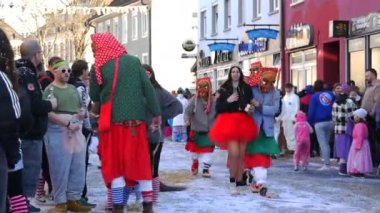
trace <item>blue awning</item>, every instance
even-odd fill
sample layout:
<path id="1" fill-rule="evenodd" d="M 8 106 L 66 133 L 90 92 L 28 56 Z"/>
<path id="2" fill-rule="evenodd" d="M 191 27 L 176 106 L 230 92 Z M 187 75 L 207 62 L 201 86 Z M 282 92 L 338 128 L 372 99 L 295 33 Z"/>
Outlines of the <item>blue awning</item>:
<path id="1" fill-rule="evenodd" d="M 215 43 L 209 44 L 208 45 L 211 52 L 216 51 L 224 51 L 233 52 L 234 50 L 235 44 L 226 42 L 219 42 Z"/>
<path id="2" fill-rule="evenodd" d="M 277 39 L 278 33 L 278 31 L 273 29 L 252 29 L 245 32 L 247 33 L 250 40 L 254 40 L 258 38 L 276 39 Z"/>

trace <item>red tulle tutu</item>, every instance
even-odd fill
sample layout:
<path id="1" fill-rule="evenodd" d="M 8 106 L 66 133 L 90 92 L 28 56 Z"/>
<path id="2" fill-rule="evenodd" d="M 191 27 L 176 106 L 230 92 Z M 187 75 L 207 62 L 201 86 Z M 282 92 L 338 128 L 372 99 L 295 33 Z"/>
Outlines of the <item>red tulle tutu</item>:
<path id="1" fill-rule="evenodd" d="M 150 157 L 149 156 L 149 150 L 145 122 L 137 126 L 131 127 L 127 127 L 117 124 L 111 124 L 110 130 L 99 134 L 99 154 L 101 158 L 101 168 L 104 181 L 107 187 L 110 187 L 112 180 L 118 177 L 123 177 L 127 180 L 131 181 L 146 180 L 151 180 L 152 178 Z"/>
<path id="2" fill-rule="evenodd" d="M 211 140 L 221 147 L 226 147 L 226 143 L 230 141 L 236 141 L 240 143 L 247 143 L 255 139 L 258 135 L 258 129 L 252 117 L 246 113 L 242 113 L 236 112 L 238 113 L 222 113 L 218 115 L 209 133 L 209 136 Z"/>

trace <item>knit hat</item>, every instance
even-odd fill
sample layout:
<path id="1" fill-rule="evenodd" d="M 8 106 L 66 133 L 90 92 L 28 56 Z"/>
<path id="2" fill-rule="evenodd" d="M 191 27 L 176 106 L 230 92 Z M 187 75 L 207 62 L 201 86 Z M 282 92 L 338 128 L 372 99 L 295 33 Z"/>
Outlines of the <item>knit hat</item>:
<path id="1" fill-rule="evenodd" d="M 97 82 L 100 86 L 103 82 L 102 76 L 100 70 L 102 66 L 109 62 L 111 60 L 118 58 L 124 54 L 128 53 L 127 52 L 124 46 L 111 34 L 107 32 L 108 33 L 96 33 L 91 35 L 91 38 L 93 43 L 93 47 L 95 62 L 95 74 Z"/>
<path id="2" fill-rule="evenodd" d="M 360 108 L 356 110 L 353 112 L 353 115 L 358 117 L 364 120 L 365 120 L 365 119 L 367 115 L 368 114 L 366 110 L 362 108 Z"/>
<path id="3" fill-rule="evenodd" d="M 342 93 L 348 95 L 350 93 L 351 89 L 351 88 L 348 84 L 344 83 L 342 84 L 341 85 L 341 89 Z"/>

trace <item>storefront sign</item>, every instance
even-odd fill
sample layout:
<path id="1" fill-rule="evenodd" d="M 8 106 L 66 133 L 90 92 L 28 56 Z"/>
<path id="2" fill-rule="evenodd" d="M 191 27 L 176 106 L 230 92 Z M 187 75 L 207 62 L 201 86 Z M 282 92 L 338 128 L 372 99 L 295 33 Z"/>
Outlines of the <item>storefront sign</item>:
<path id="1" fill-rule="evenodd" d="M 329 37 L 332 38 L 344 37 L 347 38 L 349 33 L 349 21 L 336 20 L 332 20 L 330 21 L 329 22 Z"/>
<path id="2" fill-rule="evenodd" d="M 244 43 L 243 40 L 239 45 L 239 54 L 240 56 L 244 56 L 249 55 L 258 52 L 268 51 L 268 39 L 257 39 L 253 41 L 251 39 L 248 43 Z"/>
<path id="3" fill-rule="evenodd" d="M 220 51 L 216 51 L 215 54 L 214 60 L 214 64 L 218 64 L 224 62 L 228 62 L 232 61 L 233 57 L 233 52 L 226 52 Z"/>
<path id="4" fill-rule="evenodd" d="M 216 42 L 218 43 L 214 42 L 216 43 L 208 44 L 210 51 L 211 52 L 224 51 L 233 52 L 234 50 L 235 44 L 226 42 Z"/>
<path id="5" fill-rule="evenodd" d="M 254 40 L 258 38 L 275 39 L 277 39 L 278 33 L 278 31 L 273 29 L 251 29 L 253 30 L 246 31 L 250 40 Z"/>
<path id="6" fill-rule="evenodd" d="M 356 18 L 352 19 L 350 31 L 350 36 L 355 36 L 364 34 L 372 32 L 378 30 L 380 30 L 380 13 L 372 13 L 367 16 L 363 16 Z"/>
<path id="7" fill-rule="evenodd" d="M 313 40 L 313 29 L 311 25 L 295 24 L 296 25 L 292 25 L 290 29 L 288 30 L 286 40 L 286 48 L 289 50 L 302 47 L 308 46 L 312 44 Z"/>

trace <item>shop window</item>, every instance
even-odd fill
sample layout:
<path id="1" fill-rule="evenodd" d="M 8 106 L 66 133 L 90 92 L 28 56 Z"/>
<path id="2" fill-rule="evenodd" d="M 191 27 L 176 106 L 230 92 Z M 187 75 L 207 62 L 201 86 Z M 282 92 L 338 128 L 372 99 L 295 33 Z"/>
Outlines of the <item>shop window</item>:
<path id="1" fill-rule="evenodd" d="M 364 90 L 365 86 L 365 51 L 363 50 L 363 51 L 350 52 L 350 79 L 355 81 L 356 85 L 363 90 Z"/>
<path id="2" fill-rule="evenodd" d="M 273 66 L 279 66 L 280 64 L 281 56 L 280 58 L 280 53 L 275 53 L 277 54 L 273 54 Z"/>
<path id="3" fill-rule="evenodd" d="M 142 37 L 144 37 L 142 38 L 147 37 L 148 33 L 148 16 L 147 11 L 143 12 L 141 14 L 141 23 Z"/>
<path id="4" fill-rule="evenodd" d="M 133 14 L 132 21 L 132 40 L 137 40 L 138 38 L 138 18 L 136 13 L 134 16 Z"/>
<path id="5" fill-rule="evenodd" d="M 379 73 L 380 71 L 380 47 L 378 48 L 372 48 L 371 51 L 371 68 L 373 68 Z M 378 78 L 380 78 L 380 73 L 379 75 L 378 73 Z"/>
<path id="6" fill-rule="evenodd" d="M 212 8 L 212 34 L 215 35 L 218 33 L 218 5 L 214 5 Z"/>
<path id="7" fill-rule="evenodd" d="M 292 81 L 291 83 L 296 86 L 298 91 L 304 89 L 306 85 L 312 85 L 317 78 L 316 59 L 316 49 L 309 49 L 311 50 L 307 50 L 294 53 L 291 54 L 291 66 L 290 64 Z"/>
<path id="8" fill-rule="evenodd" d="M 128 42 L 128 14 L 124 14 L 122 17 L 122 43 L 124 44 Z"/>
<path id="9" fill-rule="evenodd" d="M 116 39 L 120 40 L 119 35 L 119 19 L 120 18 L 117 17 L 113 18 L 112 23 L 112 33 L 115 37 Z"/>

